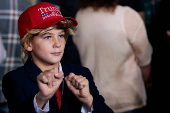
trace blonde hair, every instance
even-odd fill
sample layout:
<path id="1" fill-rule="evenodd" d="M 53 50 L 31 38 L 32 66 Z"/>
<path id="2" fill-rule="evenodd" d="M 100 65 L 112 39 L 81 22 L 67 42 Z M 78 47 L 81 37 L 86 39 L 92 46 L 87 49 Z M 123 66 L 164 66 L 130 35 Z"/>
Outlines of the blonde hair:
<path id="1" fill-rule="evenodd" d="M 27 47 L 32 40 L 33 40 L 34 36 L 43 34 L 53 29 L 63 29 L 65 33 L 64 37 L 66 41 L 69 35 L 74 35 L 74 30 L 76 30 L 74 26 L 75 26 L 73 21 L 69 19 L 64 19 L 53 26 L 43 29 L 32 29 L 29 31 L 27 33 L 20 41 L 21 47 L 22 45 L 21 52 L 21 58 L 23 63 L 25 63 L 25 59 L 31 54 L 31 52 L 26 50 L 25 47 Z"/>

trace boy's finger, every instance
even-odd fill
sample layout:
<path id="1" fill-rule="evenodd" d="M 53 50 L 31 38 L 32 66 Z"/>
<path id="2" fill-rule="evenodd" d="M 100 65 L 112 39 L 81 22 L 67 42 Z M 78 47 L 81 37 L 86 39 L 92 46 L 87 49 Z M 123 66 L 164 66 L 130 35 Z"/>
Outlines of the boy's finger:
<path id="1" fill-rule="evenodd" d="M 68 76 L 67 76 L 64 78 L 66 83 L 69 88 L 71 83 L 68 79 Z"/>
<path id="2" fill-rule="evenodd" d="M 68 80 L 71 81 L 73 76 L 76 75 L 74 73 L 70 73 L 68 76 Z"/>
<path id="3" fill-rule="evenodd" d="M 51 89 L 53 82 L 53 78 L 54 78 L 52 73 L 48 73 L 47 75 L 46 73 L 46 76 L 48 80 L 48 85 Z"/>
<path id="4" fill-rule="evenodd" d="M 81 89 L 88 85 L 88 83 L 87 79 L 82 79 L 82 80 L 79 84 L 78 88 Z"/>
<path id="5" fill-rule="evenodd" d="M 77 76 L 79 77 L 76 79 L 75 87 L 78 89 L 81 89 L 79 88 L 81 84 L 80 85 L 81 81 L 83 81 L 85 78 L 81 76 Z"/>
<path id="6" fill-rule="evenodd" d="M 42 73 L 41 75 L 37 76 L 37 81 L 41 81 L 42 83 L 47 84 L 48 83 L 48 79 L 46 77 L 46 75 L 45 77 Z"/>
<path id="7" fill-rule="evenodd" d="M 76 75 L 73 75 L 71 78 L 71 82 L 74 87 L 76 87 L 76 79 L 80 78 Z"/>
<path id="8" fill-rule="evenodd" d="M 60 72 L 56 73 L 54 74 L 56 75 L 54 75 L 56 79 L 58 79 L 63 78 L 64 74 L 61 70 Z"/>
<path id="9" fill-rule="evenodd" d="M 58 69 L 59 68 L 54 68 L 55 72 L 55 74 L 59 72 Z"/>

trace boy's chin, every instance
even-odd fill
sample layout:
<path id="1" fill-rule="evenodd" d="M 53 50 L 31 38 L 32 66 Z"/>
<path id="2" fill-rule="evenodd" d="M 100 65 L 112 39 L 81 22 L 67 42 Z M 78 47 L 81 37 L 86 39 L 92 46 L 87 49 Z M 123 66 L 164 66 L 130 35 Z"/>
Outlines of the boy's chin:
<path id="1" fill-rule="evenodd" d="M 53 61 L 52 60 L 51 65 L 54 65 L 60 62 L 62 60 L 55 60 L 57 61 Z"/>
<path id="2" fill-rule="evenodd" d="M 54 65 L 60 62 L 61 60 L 61 58 L 52 58 L 47 61 L 50 65 Z"/>
<path id="3" fill-rule="evenodd" d="M 60 62 L 61 61 L 56 61 L 52 62 L 49 62 L 50 65 L 54 65 Z"/>

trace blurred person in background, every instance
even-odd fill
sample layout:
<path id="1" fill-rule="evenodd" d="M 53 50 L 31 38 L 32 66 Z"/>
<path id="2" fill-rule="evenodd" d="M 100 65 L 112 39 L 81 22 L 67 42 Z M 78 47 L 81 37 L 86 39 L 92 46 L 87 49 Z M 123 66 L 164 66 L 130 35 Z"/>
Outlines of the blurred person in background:
<path id="1" fill-rule="evenodd" d="M 144 0 L 118 0 L 118 4 L 124 6 L 128 6 L 135 10 L 135 12 L 136 10 L 145 22 L 145 14 L 144 10 L 145 12 L 144 7 Z"/>
<path id="2" fill-rule="evenodd" d="M 77 27 L 76 35 L 73 39 L 79 51 L 82 65 L 89 68 L 94 76 L 94 80 L 100 92 L 106 100 L 107 105 L 109 105 L 115 112 L 120 113 L 144 113 L 147 99 L 146 95 L 145 84 L 147 82 L 150 75 L 151 66 L 150 65 L 152 52 L 152 48 L 148 40 L 144 23 L 142 19 L 136 11 L 129 7 L 117 5 L 117 0 L 80 0 L 80 9 L 77 13 L 76 18 L 79 23 Z"/>

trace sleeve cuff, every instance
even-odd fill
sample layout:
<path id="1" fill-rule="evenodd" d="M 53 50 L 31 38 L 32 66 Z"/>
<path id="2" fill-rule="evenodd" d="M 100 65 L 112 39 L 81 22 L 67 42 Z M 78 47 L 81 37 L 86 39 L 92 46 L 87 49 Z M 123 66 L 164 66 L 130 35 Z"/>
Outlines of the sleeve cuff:
<path id="1" fill-rule="evenodd" d="M 47 113 L 49 110 L 49 101 L 44 105 L 43 109 L 38 108 L 38 106 L 36 102 L 36 94 L 33 101 L 35 111 L 38 113 Z"/>
<path id="2" fill-rule="evenodd" d="M 92 104 L 91 111 L 91 112 L 89 112 L 87 108 L 82 105 L 81 109 L 81 113 L 88 113 L 92 113 L 93 110 L 94 112 L 93 106 Z"/>

